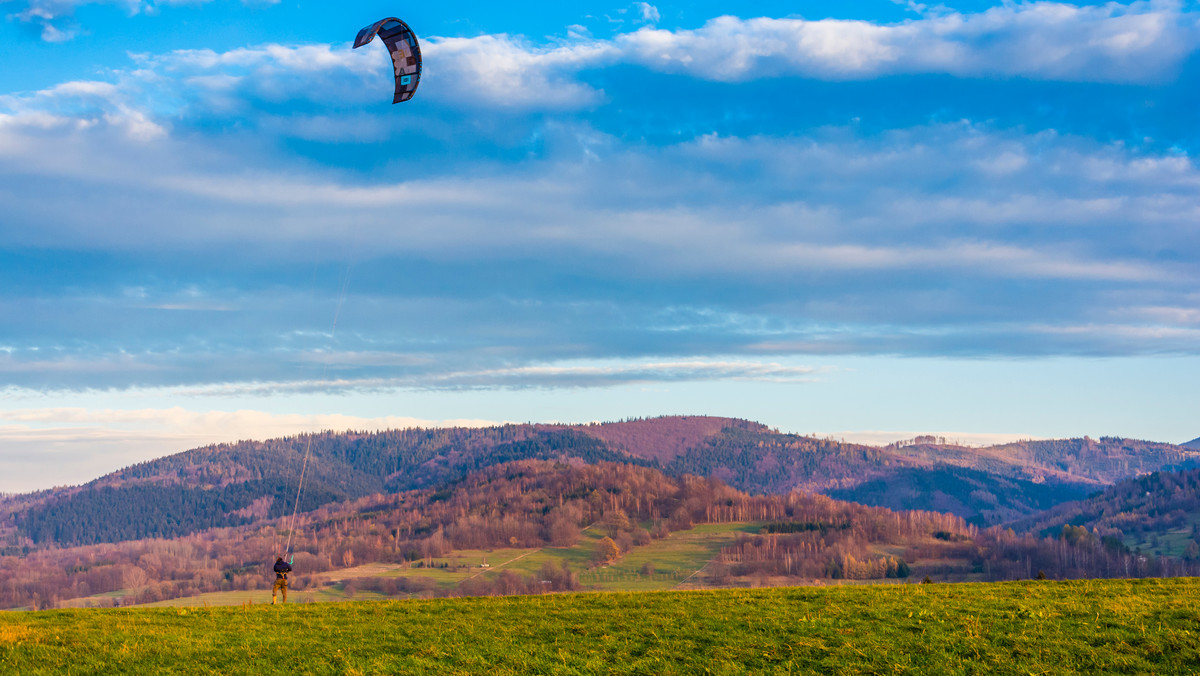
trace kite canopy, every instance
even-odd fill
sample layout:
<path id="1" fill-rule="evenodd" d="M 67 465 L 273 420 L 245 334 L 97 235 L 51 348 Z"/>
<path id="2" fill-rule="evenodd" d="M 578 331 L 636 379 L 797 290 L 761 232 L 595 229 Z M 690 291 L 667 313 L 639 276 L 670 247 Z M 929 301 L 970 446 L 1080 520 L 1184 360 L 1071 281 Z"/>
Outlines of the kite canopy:
<path id="1" fill-rule="evenodd" d="M 394 18 L 385 18 L 366 27 L 359 31 L 354 44 L 355 49 L 371 42 L 377 34 L 390 52 L 394 66 L 395 78 L 395 95 L 392 103 L 397 103 L 411 99 L 419 83 L 422 69 L 421 53 L 416 36 L 404 22 Z"/>

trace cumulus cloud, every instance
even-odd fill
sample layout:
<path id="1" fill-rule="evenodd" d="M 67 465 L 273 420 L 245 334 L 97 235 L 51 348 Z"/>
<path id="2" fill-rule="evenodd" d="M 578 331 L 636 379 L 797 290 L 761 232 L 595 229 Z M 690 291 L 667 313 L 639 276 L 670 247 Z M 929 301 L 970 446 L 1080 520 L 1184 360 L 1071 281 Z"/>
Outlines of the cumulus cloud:
<path id="1" fill-rule="evenodd" d="M 586 81 L 585 71 L 623 64 L 710 81 L 743 82 L 784 76 L 841 81 L 909 74 L 943 74 L 967 78 L 1016 77 L 1055 81 L 1143 83 L 1163 81 L 1173 76 L 1199 43 L 1200 19 L 1177 3 L 1151 2 L 1081 6 L 1050 2 L 1009 3 L 977 13 L 941 11 L 897 23 L 880 23 L 858 20 L 721 16 L 693 29 L 645 27 L 604 41 L 574 29 L 566 41 L 544 46 L 503 34 L 468 38 L 425 36 L 428 76 L 421 95 L 500 108 L 570 109 L 598 105 L 605 93 Z M 246 68 L 256 68 L 255 83 L 263 92 L 278 84 L 277 95 L 339 97 L 346 93 L 319 74 L 330 69 L 380 73 L 385 64 L 367 49 L 352 57 L 349 46 L 266 46 L 219 53 L 198 49 L 151 59 L 158 66 L 194 71 L 193 85 L 229 86 L 229 77 L 244 77 Z M 44 25 L 44 40 L 70 40 L 75 30 L 64 20 L 78 3 L 67 0 L 33 0 L 11 17 Z M 641 23 L 655 24 L 662 18 L 653 4 L 635 3 Z M 133 14 L 154 10 L 159 4 L 131 0 L 113 3 Z M 288 83 L 309 78 L 307 88 Z"/>
<path id="2" fill-rule="evenodd" d="M 171 87 L 176 100 L 231 108 L 248 100 L 312 101 L 324 104 L 377 101 L 390 84 L 388 62 L 378 49 L 351 50 L 349 45 L 285 45 L 271 44 L 222 52 L 207 49 L 175 51 L 163 54 L 138 54 L 133 56 L 141 71 L 129 77 L 154 78 L 156 87 Z M 577 79 L 579 71 L 605 61 L 614 48 L 606 42 L 584 39 L 553 46 L 538 46 L 509 35 L 485 35 L 472 38 L 435 38 L 424 40 L 425 71 L 420 94 L 422 100 L 433 99 L 453 106 L 482 107 L 511 111 L 538 110 L 571 110 L 597 105 L 603 101 L 604 93 Z"/>
<path id="3" fill-rule="evenodd" d="M 480 104 L 495 108 L 569 109 L 594 105 L 603 100 L 603 93 L 575 79 L 578 71 L 604 61 L 612 51 L 611 45 L 599 41 L 580 40 L 570 44 L 546 48 L 534 47 L 506 35 L 486 35 L 473 38 L 448 38 L 432 41 L 426 51 L 430 70 L 423 87 L 431 86 L 434 96 L 442 96 L 463 104 Z"/>
<path id="4" fill-rule="evenodd" d="M 943 73 L 963 77 L 1015 76 L 1054 80 L 1136 82 L 1168 78 L 1184 57 L 1196 50 L 1197 18 L 1173 4 L 1143 2 L 1083 7 L 1049 2 L 1007 3 L 978 14 L 947 12 L 894 24 L 880 24 L 865 21 L 719 17 L 694 30 L 643 29 L 615 40 L 624 58 L 649 67 L 712 80 L 735 81 L 792 75 L 835 80 L 918 73 Z"/>
<path id="5" fill-rule="evenodd" d="M 609 95 L 591 74 L 623 64 L 652 73 L 677 74 L 704 81 L 735 83 L 785 77 L 836 81 L 869 80 L 892 75 L 949 75 L 962 78 L 1010 78 L 1078 82 L 1153 83 L 1172 78 L 1200 42 L 1197 14 L 1170 3 L 1146 2 L 1080 7 L 1058 3 L 1007 4 L 979 13 L 940 12 L 889 25 L 858 20 L 718 17 L 695 29 L 646 27 L 601 40 L 575 30 L 567 39 L 545 45 L 503 34 L 467 38 L 427 36 L 424 41 L 427 66 L 420 97 L 452 106 L 514 112 L 587 110 L 605 104 Z M 202 49 L 135 55 L 136 69 L 122 74 L 123 89 L 137 92 L 157 108 L 200 106 L 212 111 L 245 112 L 256 102 L 305 102 L 327 107 L 372 101 L 385 85 L 388 68 L 377 50 L 351 50 L 349 45 L 267 45 L 220 51 Z M 49 20 L 61 16 L 73 3 L 29 5 L 18 17 Z M 635 6 L 645 22 L 658 21 L 658 10 L 645 2 Z M 123 3 L 133 13 L 154 7 L 138 2 Z M 58 40 L 69 36 L 65 29 L 46 24 Z"/>
<path id="6" fill-rule="evenodd" d="M 479 98 L 494 106 L 578 107 L 596 104 L 604 95 L 579 79 L 581 71 L 624 64 L 711 81 L 742 82 L 785 76 L 841 81 L 911 74 L 943 74 L 966 78 L 1017 77 L 1054 81 L 1135 83 L 1160 82 L 1174 76 L 1200 40 L 1200 18 L 1172 3 L 1147 2 L 1081 7 L 1057 3 L 1006 3 L 977 14 L 942 12 L 891 25 L 858 20 L 718 17 L 695 29 L 643 28 L 602 41 L 577 32 L 564 44 L 541 48 L 503 35 L 431 40 L 429 51 L 446 94 L 461 100 Z M 642 20 L 653 24 L 660 19 L 657 9 L 646 3 L 637 4 Z"/>

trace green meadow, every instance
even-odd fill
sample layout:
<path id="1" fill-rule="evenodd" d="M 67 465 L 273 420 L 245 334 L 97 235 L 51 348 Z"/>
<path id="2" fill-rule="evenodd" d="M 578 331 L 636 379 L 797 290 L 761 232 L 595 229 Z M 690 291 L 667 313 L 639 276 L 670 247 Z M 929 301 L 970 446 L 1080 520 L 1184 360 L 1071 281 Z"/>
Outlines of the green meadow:
<path id="1" fill-rule="evenodd" d="M 1106 581 L 861 585 L 706 591 L 560 594 L 536 596 L 218 607 L 196 608 L 86 609 L 0 613 L 0 672 L 26 674 L 172 673 L 177 674 L 589 674 L 1171 674 L 1200 673 L 1200 618 L 1197 613 L 1200 580 L 1188 578 Z"/>
<path id="2" fill-rule="evenodd" d="M 506 570 L 525 576 L 535 575 L 547 561 L 557 566 L 565 563 L 578 574 L 581 586 L 588 591 L 660 591 L 703 587 L 701 574 L 722 548 L 732 543 L 739 532 L 758 532 L 762 524 L 751 523 L 702 524 L 635 549 L 610 564 L 596 567 L 592 560 L 598 542 L 604 535 L 597 529 L 585 530 L 578 543 L 570 547 L 547 547 L 536 549 L 455 550 L 446 556 L 408 564 L 375 563 L 316 574 L 306 589 L 291 589 L 288 601 L 303 603 L 383 599 L 382 595 L 362 590 L 348 592 L 346 583 L 355 580 L 399 577 L 428 579 L 440 592 L 452 592 L 463 582 L 474 577 L 491 578 Z M 270 590 L 245 590 L 207 593 L 148 604 L 143 607 L 196 607 L 268 602 Z M 69 605 L 106 607 L 104 601 L 117 593 L 72 600 Z"/>

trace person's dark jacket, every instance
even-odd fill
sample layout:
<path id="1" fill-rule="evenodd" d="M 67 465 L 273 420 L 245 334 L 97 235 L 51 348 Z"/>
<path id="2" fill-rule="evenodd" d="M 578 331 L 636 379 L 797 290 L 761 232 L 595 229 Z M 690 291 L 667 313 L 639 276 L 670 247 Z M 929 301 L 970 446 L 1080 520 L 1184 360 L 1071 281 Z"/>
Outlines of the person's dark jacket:
<path id="1" fill-rule="evenodd" d="M 273 569 L 277 576 L 284 576 L 292 571 L 292 566 L 288 563 L 282 560 L 278 560 L 274 565 Z"/>

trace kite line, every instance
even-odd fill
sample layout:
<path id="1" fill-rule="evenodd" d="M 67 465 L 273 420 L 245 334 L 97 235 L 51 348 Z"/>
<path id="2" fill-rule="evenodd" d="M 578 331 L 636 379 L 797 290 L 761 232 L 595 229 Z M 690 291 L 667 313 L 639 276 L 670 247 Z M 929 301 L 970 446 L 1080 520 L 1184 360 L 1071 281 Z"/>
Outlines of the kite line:
<path id="1" fill-rule="evenodd" d="M 288 538 L 283 553 L 287 554 L 291 552 L 299 504 L 306 475 L 307 466 L 311 453 L 312 443 L 315 433 L 311 432 L 307 435 L 304 455 L 291 517 L 288 528 Z M 336 338 L 336 330 L 347 292 L 351 271 L 354 265 L 350 264 L 347 269 L 342 281 L 339 297 L 335 310 L 329 341 L 331 348 Z M 327 379 L 329 360 L 325 359 L 323 364 L 322 375 L 319 383 L 324 383 Z M 277 549 L 278 535 L 277 531 L 273 549 Z"/>

